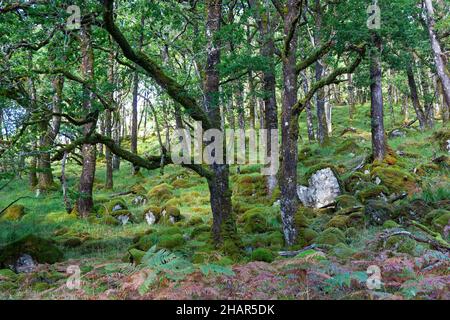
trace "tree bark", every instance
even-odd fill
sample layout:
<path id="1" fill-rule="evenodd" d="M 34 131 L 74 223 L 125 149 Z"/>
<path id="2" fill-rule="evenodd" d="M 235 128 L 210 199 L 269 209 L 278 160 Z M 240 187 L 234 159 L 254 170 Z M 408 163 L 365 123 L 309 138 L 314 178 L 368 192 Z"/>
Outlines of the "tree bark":
<path id="1" fill-rule="evenodd" d="M 219 91 L 219 74 L 217 66 L 220 62 L 220 44 L 215 35 L 220 31 L 222 0 L 207 0 L 207 13 L 206 34 L 208 42 L 207 49 L 207 63 L 205 71 L 205 108 L 212 127 L 221 130 L 221 118 L 218 95 Z M 211 206 L 213 217 L 212 233 L 214 241 L 219 244 L 233 237 L 232 233 L 236 232 L 235 222 L 232 214 L 231 191 L 229 187 L 229 166 L 226 164 L 213 164 L 209 166 L 214 173 L 212 178 L 208 179 Z M 226 145 L 223 149 L 226 150 Z"/>
<path id="2" fill-rule="evenodd" d="M 381 55 L 382 42 L 380 36 L 376 34 L 372 34 L 372 38 L 373 46 L 370 57 L 370 77 L 371 83 L 370 87 L 371 93 L 371 120 L 372 146 L 373 158 L 380 161 L 384 160 L 386 151 L 386 143 L 384 127 L 383 101 L 382 88 L 382 78 Z"/>
<path id="3" fill-rule="evenodd" d="M 93 202 L 92 193 L 96 168 L 96 147 L 89 144 L 84 144 L 82 147 L 83 165 L 81 175 L 80 177 L 79 190 L 80 195 L 77 201 L 77 210 L 81 217 L 86 217 L 91 213 L 93 206 Z M 84 79 L 93 81 L 94 77 L 94 59 L 91 36 L 91 25 L 89 24 L 83 24 L 81 30 L 81 45 L 82 61 L 81 72 Z M 83 109 L 88 113 L 92 111 L 92 103 L 94 98 L 92 92 L 85 86 L 83 89 Z M 84 125 L 83 132 L 85 136 L 92 134 L 95 129 L 96 123 L 90 123 Z"/>
<path id="4" fill-rule="evenodd" d="M 106 146 L 105 151 L 106 172 L 105 179 L 105 189 L 109 190 L 113 189 L 113 157 L 110 149 Z M 115 64 L 115 56 L 113 50 L 109 55 L 108 80 L 110 84 L 115 84 L 115 72 L 114 68 Z M 112 113 L 110 109 L 105 110 L 105 134 L 107 138 L 112 138 Z M 110 90 L 109 97 L 110 101 L 114 101 L 114 90 Z"/>
<path id="5" fill-rule="evenodd" d="M 432 0 L 425 0 L 424 3 L 425 3 L 427 19 L 427 27 L 433 53 L 434 60 L 437 73 L 441 81 L 443 89 L 443 93 L 448 104 L 450 100 L 450 78 L 447 72 L 446 66 L 443 58 L 444 54 L 442 51 L 441 46 L 437 37 L 435 29 L 434 11 L 433 7 Z"/>
<path id="6" fill-rule="evenodd" d="M 133 89 L 132 112 L 132 117 L 131 124 L 132 122 L 131 135 L 131 152 L 138 154 L 137 148 L 138 140 L 138 99 L 139 81 L 139 77 L 137 69 L 133 76 Z M 145 18 L 142 14 L 140 25 L 140 34 L 138 46 L 138 50 L 141 51 L 142 48 L 144 35 L 143 34 L 143 30 L 145 22 Z M 139 167 L 133 166 L 132 171 L 133 175 L 136 175 L 139 171 Z"/>
<path id="7" fill-rule="evenodd" d="M 296 65 L 296 58 L 298 38 L 296 35 L 296 20 L 299 13 L 299 7 L 296 0 L 287 0 L 287 11 L 284 20 L 284 35 L 285 39 L 289 39 L 285 45 L 282 70 L 283 74 L 283 93 L 282 126 L 282 144 L 281 148 L 282 158 L 279 181 L 281 194 L 281 213 L 283 225 L 283 230 L 285 241 L 287 245 L 293 245 L 296 239 L 297 233 L 294 222 L 294 216 L 298 208 L 297 181 L 297 172 L 296 172 L 298 156 L 298 118 L 296 114 L 293 114 L 293 108 L 297 101 L 297 90 L 298 92 Z"/>
<path id="8" fill-rule="evenodd" d="M 412 68 L 411 64 L 408 64 L 407 69 L 407 73 L 408 83 L 410 90 L 410 95 L 415 112 L 419 122 L 419 127 L 423 132 L 427 126 L 427 122 L 426 117 L 421 106 L 418 94 L 417 87 L 414 75 L 414 72 Z"/>
<path id="9" fill-rule="evenodd" d="M 263 82 L 264 124 L 264 128 L 268 130 L 267 145 L 267 155 L 270 155 L 272 149 L 270 135 L 271 130 L 278 130 L 278 118 L 276 98 L 276 86 L 274 55 L 275 49 L 273 33 L 271 25 L 270 13 L 269 8 L 262 7 L 259 0 L 253 0 L 250 2 L 255 13 L 255 17 L 258 25 L 260 38 L 260 53 L 267 63 L 267 67 L 263 70 Z M 278 183 L 277 175 L 269 175 L 266 179 L 266 183 L 269 196 L 272 194 Z M 260 14 L 261 7 L 265 10 Z"/>

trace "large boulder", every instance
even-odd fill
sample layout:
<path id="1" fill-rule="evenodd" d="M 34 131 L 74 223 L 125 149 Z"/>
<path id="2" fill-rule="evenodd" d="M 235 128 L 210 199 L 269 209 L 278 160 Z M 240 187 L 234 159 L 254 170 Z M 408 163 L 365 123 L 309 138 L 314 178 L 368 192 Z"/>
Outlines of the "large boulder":
<path id="1" fill-rule="evenodd" d="M 0 268 L 19 268 L 19 271 L 27 270 L 31 268 L 35 262 L 40 263 L 48 263 L 52 264 L 62 260 L 63 254 L 61 250 L 54 245 L 52 241 L 38 237 L 34 235 L 28 235 L 1 248 L 0 253 Z"/>
<path id="2" fill-rule="evenodd" d="M 325 207 L 330 204 L 334 203 L 336 199 L 341 193 L 341 188 L 339 183 L 338 178 L 331 168 L 324 168 L 314 173 L 309 180 L 309 187 L 299 185 L 297 188 L 297 193 L 300 200 L 305 207 L 321 208 Z"/>

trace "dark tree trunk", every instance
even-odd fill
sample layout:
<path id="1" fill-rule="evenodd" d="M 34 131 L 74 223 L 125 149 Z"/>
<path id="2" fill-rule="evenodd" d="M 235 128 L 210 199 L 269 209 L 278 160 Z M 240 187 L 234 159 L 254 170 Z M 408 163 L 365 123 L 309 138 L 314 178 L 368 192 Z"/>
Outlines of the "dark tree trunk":
<path id="1" fill-rule="evenodd" d="M 77 201 L 77 208 L 81 217 L 86 217 L 91 213 L 93 206 L 93 202 L 92 193 L 95 175 L 96 165 L 96 147 L 90 144 L 84 144 L 82 147 L 83 165 L 81 175 L 80 177 L 79 190 L 80 195 Z M 91 28 L 90 24 L 83 24 L 81 32 L 82 73 L 84 79 L 91 80 L 94 78 L 94 60 L 91 36 Z M 94 98 L 92 93 L 88 88 L 84 87 L 83 90 L 83 107 L 87 114 L 92 111 L 92 103 Z M 90 135 L 95 129 L 96 123 L 89 123 L 84 125 L 83 132 L 86 135 Z"/>
<path id="2" fill-rule="evenodd" d="M 281 194 L 281 213 L 285 240 L 287 245 L 293 245 L 296 239 L 297 233 L 294 222 L 294 216 L 298 208 L 297 181 L 297 172 L 296 172 L 298 156 L 298 115 L 293 114 L 293 107 L 297 101 L 297 82 L 296 61 L 297 43 L 298 39 L 295 31 L 291 38 L 292 26 L 299 12 L 299 8 L 296 0 L 288 0 L 287 5 L 287 12 L 284 18 L 284 35 L 285 39 L 292 38 L 285 49 L 285 57 L 283 60 L 283 99 L 282 122 L 282 145 L 281 150 L 282 158 L 279 181 Z"/>
<path id="3" fill-rule="evenodd" d="M 371 83 L 370 87 L 371 91 L 371 121 L 372 143 L 373 158 L 380 161 L 384 160 L 386 151 L 386 143 L 384 127 L 383 102 L 382 87 L 382 78 L 381 55 L 382 42 L 380 37 L 376 34 L 372 34 L 373 47 L 371 51 L 370 62 L 370 77 Z"/>
<path id="4" fill-rule="evenodd" d="M 408 83 L 410 90 L 410 95 L 415 112 L 418 119 L 419 123 L 420 130 L 424 130 L 427 126 L 427 122 L 426 117 L 422 109 L 419 98 L 413 69 L 410 63 L 407 67 L 407 73 Z"/>
<path id="5" fill-rule="evenodd" d="M 214 37 L 220 30 L 221 10 L 222 0 L 207 0 L 207 29 L 206 31 L 208 43 L 207 50 L 207 63 L 205 71 L 205 108 L 207 112 L 213 128 L 220 129 L 221 125 L 221 118 L 218 95 L 219 91 L 219 73 L 217 67 L 220 62 L 220 42 Z M 229 186 L 229 167 L 225 164 L 212 164 L 210 167 L 214 174 L 212 178 L 208 179 L 211 206 L 213 217 L 213 224 L 212 228 L 213 238 L 216 243 L 221 243 L 229 239 L 236 230 L 235 222 L 232 213 L 231 192 Z"/>
<path id="6" fill-rule="evenodd" d="M 113 133 L 113 138 L 115 142 L 119 147 L 121 143 L 121 136 L 120 131 L 121 133 L 121 124 L 119 114 L 120 114 L 120 110 L 118 110 L 114 112 L 113 117 L 113 124 L 114 128 Z M 113 171 L 117 171 L 120 170 L 120 157 L 114 154 L 112 158 L 112 161 Z"/>
<path id="7" fill-rule="evenodd" d="M 37 174 L 38 162 L 38 157 L 33 155 L 30 161 L 29 176 L 29 180 L 30 188 L 33 189 L 38 185 L 38 178 Z M 32 110 L 37 110 L 36 100 L 37 102 L 37 96 L 36 89 L 33 76 L 30 76 L 28 83 L 30 92 L 30 105 Z M 31 51 L 29 54 L 29 67 L 31 71 L 33 64 L 33 57 Z M 32 150 L 35 151 L 37 150 L 37 143 L 33 141 L 32 146 Z"/>
<path id="8" fill-rule="evenodd" d="M 348 74 L 348 95 L 349 111 L 349 115 L 350 123 L 353 119 L 353 118 L 355 111 L 355 98 L 354 91 L 353 78 L 352 74 Z"/>

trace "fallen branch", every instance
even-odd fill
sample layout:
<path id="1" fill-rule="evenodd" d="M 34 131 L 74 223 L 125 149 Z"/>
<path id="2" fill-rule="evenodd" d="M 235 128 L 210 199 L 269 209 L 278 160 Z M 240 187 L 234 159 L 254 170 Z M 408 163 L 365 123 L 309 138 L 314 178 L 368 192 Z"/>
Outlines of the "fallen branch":
<path id="1" fill-rule="evenodd" d="M 444 241 L 443 243 L 440 242 L 435 239 L 423 238 L 413 234 L 411 232 L 403 230 L 395 230 L 397 231 L 389 232 L 380 235 L 381 240 L 383 240 L 383 246 L 384 246 L 387 239 L 394 236 L 405 236 L 410 238 L 418 242 L 426 243 L 428 244 L 437 250 L 443 252 L 449 252 L 450 250 L 450 245 Z"/>
<path id="2" fill-rule="evenodd" d="M 34 198 L 29 196 L 24 196 L 22 197 L 21 197 L 17 199 L 11 203 L 5 208 L 0 212 L 0 217 L 5 211 L 6 213 L 6 210 L 19 201 L 27 198 Z"/>

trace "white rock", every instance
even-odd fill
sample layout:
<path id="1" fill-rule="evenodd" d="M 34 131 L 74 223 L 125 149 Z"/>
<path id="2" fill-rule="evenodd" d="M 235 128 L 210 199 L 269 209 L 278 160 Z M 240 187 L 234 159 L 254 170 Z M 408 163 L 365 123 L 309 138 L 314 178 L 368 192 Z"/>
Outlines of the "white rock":
<path id="1" fill-rule="evenodd" d="M 125 215 L 121 215 L 116 218 L 123 224 L 121 225 L 123 225 L 127 224 L 129 220 L 129 216 Z"/>
<path id="2" fill-rule="evenodd" d="M 150 225 L 151 225 L 155 224 L 156 220 L 156 216 L 150 211 L 146 213 L 145 218 L 146 222 Z"/>
<path id="3" fill-rule="evenodd" d="M 325 168 L 314 173 L 309 180 L 309 187 L 303 186 L 297 186 L 297 192 L 298 196 L 303 205 L 307 207 L 322 208 L 334 202 L 337 196 L 341 194 L 340 186 L 337 178 L 333 172 L 330 168 Z"/>

